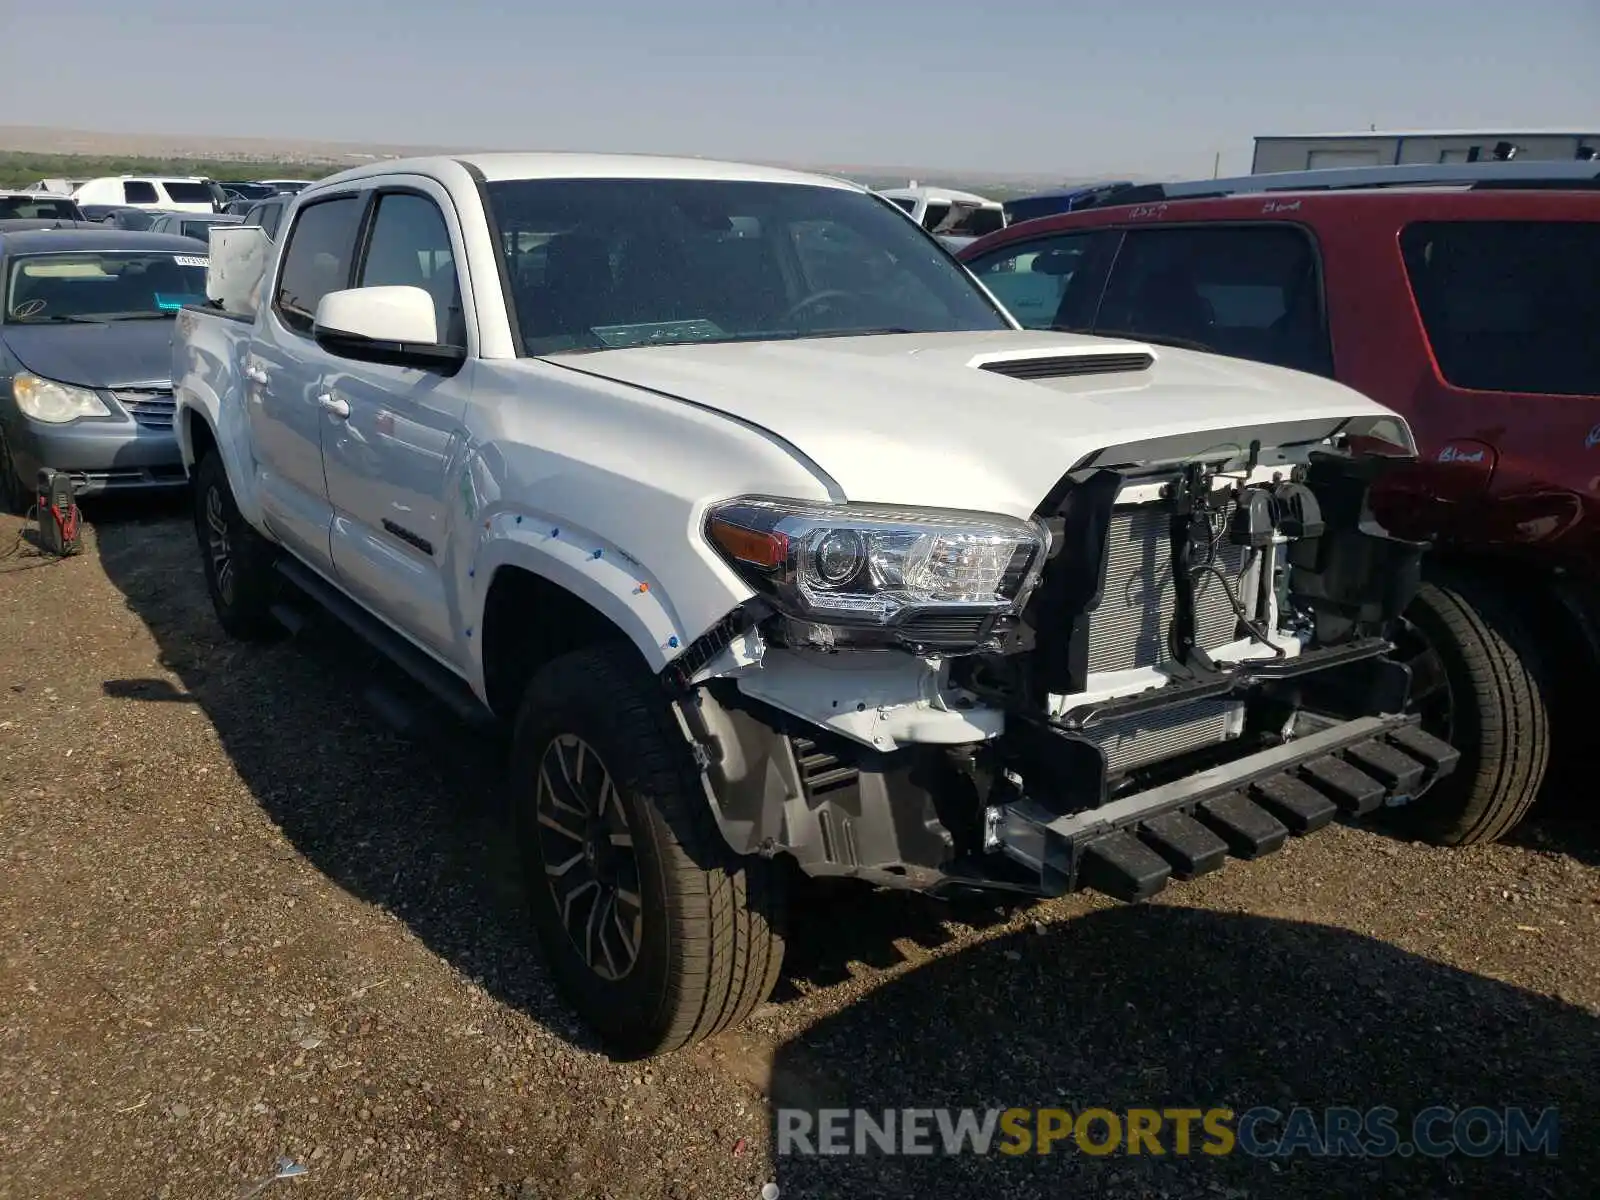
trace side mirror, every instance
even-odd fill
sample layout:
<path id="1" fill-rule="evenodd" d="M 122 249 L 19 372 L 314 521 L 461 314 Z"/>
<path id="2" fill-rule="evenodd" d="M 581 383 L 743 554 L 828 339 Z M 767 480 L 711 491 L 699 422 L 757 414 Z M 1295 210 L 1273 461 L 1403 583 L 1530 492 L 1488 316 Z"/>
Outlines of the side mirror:
<path id="1" fill-rule="evenodd" d="M 455 370 L 466 358 L 465 348 L 440 344 L 433 299 L 425 289 L 412 286 L 374 286 L 329 292 L 319 301 L 313 325 L 313 338 L 331 353 L 353 359 L 438 370 Z"/>

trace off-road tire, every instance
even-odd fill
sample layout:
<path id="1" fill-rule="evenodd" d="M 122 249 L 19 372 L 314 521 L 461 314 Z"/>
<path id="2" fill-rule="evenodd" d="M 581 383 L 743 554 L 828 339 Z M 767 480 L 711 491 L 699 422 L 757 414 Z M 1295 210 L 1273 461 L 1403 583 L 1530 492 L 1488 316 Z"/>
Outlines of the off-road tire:
<path id="1" fill-rule="evenodd" d="M 1451 726 L 1447 736 L 1463 756 L 1455 771 L 1412 804 L 1390 811 L 1385 818 L 1398 831 L 1439 844 L 1462 846 L 1495 841 L 1507 835 L 1522 819 L 1540 791 L 1549 759 L 1550 721 L 1541 687 L 1543 668 L 1534 641 L 1521 617 L 1491 587 L 1459 577 L 1442 577 L 1423 583 L 1405 615 L 1438 653 L 1451 692 Z"/>
<path id="2" fill-rule="evenodd" d="M 538 670 L 528 687 L 514 727 L 511 776 L 512 817 L 533 923 L 557 988 L 615 1056 L 631 1059 L 664 1053 L 706 1038 L 743 1021 L 775 986 L 783 955 L 781 863 L 731 853 L 716 827 L 698 770 L 659 683 L 627 645 L 601 645 L 567 654 Z M 590 966 L 564 923 L 547 869 L 551 857 L 539 843 L 539 773 L 554 742 L 578 738 L 600 758 L 627 820 L 640 901 L 635 963 L 621 978 L 609 978 Z"/>
<path id="3" fill-rule="evenodd" d="M 267 641 L 283 635 L 284 629 L 269 612 L 279 593 L 278 577 L 272 566 L 277 549 L 248 524 L 239 511 L 220 454 L 212 450 L 203 456 L 196 467 L 193 484 L 194 522 L 208 592 L 219 622 L 230 636 L 244 641 Z M 225 539 L 223 549 L 231 566 L 231 573 L 224 572 L 215 537 L 220 533 Z"/>

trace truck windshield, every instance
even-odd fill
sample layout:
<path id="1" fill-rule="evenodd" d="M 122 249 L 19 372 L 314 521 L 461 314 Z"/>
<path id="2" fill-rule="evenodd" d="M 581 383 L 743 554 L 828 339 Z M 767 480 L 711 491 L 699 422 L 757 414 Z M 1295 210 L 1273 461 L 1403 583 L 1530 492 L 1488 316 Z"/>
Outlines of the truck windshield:
<path id="1" fill-rule="evenodd" d="M 107 251 L 27 255 L 13 258 L 5 284 L 5 321 L 12 324 L 36 324 L 170 318 L 185 304 L 203 302 L 205 295 L 206 256 L 176 255 L 170 252 L 111 252 Z"/>
<path id="2" fill-rule="evenodd" d="M 809 185 L 713 180 L 645 179 L 603 180 L 510 180 L 486 185 L 506 265 L 510 304 L 529 355 L 693 342 L 756 341 L 882 333 L 1000 330 L 1011 326 L 971 279 L 938 245 L 880 199 L 850 190 Z"/>

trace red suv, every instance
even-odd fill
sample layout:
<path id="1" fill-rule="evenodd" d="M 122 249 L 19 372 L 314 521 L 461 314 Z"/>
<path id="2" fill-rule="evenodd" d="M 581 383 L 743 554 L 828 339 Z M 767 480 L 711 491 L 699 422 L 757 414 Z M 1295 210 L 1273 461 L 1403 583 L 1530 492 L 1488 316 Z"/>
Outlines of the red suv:
<path id="1" fill-rule="evenodd" d="M 1170 199 L 1092 209 L 1018 224 L 973 243 L 959 256 L 1024 326 L 1121 335 L 1149 342 L 1181 344 L 1334 377 L 1405 415 L 1415 430 L 1421 461 L 1390 476 L 1375 506 L 1381 521 L 1403 536 L 1435 538 L 1427 582 L 1408 611 L 1401 634 L 1423 723 L 1463 751 L 1462 767 L 1417 807 L 1394 814 L 1410 832 L 1457 845 L 1500 838 L 1518 822 L 1541 788 L 1553 745 L 1563 764 L 1589 741 L 1581 715 L 1600 661 L 1600 269 L 1600 191 L 1480 187 L 1270 192 Z"/>

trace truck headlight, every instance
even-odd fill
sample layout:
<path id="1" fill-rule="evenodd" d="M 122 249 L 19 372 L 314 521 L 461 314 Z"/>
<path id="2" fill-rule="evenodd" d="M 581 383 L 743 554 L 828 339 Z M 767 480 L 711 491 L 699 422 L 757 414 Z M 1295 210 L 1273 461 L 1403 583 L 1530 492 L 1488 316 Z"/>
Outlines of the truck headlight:
<path id="1" fill-rule="evenodd" d="M 745 497 L 716 504 L 707 513 L 705 529 L 708 540 L 747 582 L 788 614 L 805 620 L 846 625 L 891 625 L 919 612 L 981 614 L 1010 612 L 1032 588 L 1042 565 L 1049 535 L 1041 525 L 1001 515 L 957 511 Z"/>
<path id="2" fill-rule="evenodd" d="M 38 421 L 57 424 L 70 422 L 83 417 L 110 416 L 110 411 L 98 395 L 92 390 L 39 377 L 26 372 L 18 372 L 13 378 L 12 387 L 17 406 L 24 415 Z"/>

